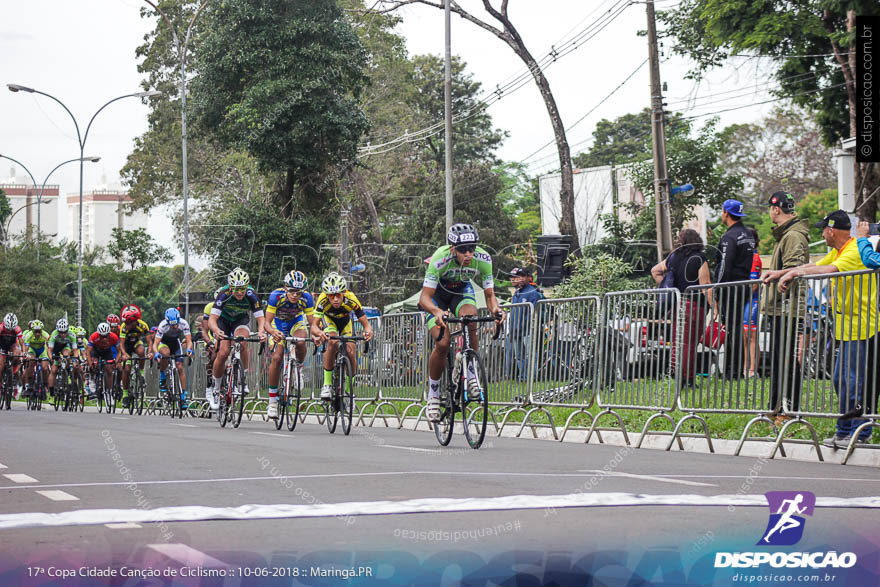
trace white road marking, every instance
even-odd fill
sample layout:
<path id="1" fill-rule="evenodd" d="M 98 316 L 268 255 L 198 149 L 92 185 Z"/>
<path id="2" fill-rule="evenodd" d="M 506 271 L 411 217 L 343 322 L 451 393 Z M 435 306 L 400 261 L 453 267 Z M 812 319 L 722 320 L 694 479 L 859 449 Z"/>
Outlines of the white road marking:
<path id="1" fill-rule="evenodd" d="M 152 509 L 86 509 L 55 513 L 28 512 L 0 515 L 0 529 L 11 529 L 27 527 L 52 527 L 103 524 L 121 522 L 145 523 L 154 522 L 187 522 L 209 520 L 239 520 L 342 517 L 365 515 L 386 515 L 480 511 L 525 510 L 556 508 L 664 506 L 691 508 L 697 506 L 725 507 L 730 506 L 767 508 L 767 501 L 764 495 L 727 494 L 710 496 L 693 494 L 654 495 L 626 493 L 582 493 L 560 495 L 518 495 L 483 498 L 423 498 L 400 501 L 389 501 L 301 504 L 249 504 L 235 507 L 175 506 Z M 851 498 L 831 497 L 816 497 L 816 506 L 820 507 L 880 509 L 880 496 Z"/>
<path id="2" fill-rule="evenodd" d="M 714 487 L 718 486 L 715 484 L 703 483 L 692 481 L 681 480 L 667 477 L 634 474 L 615 471 L 608 472 L 601 470 L 583 470 L 586 472 L 590 472 L 602 477 L 620 477 L 631 478 L 668 483 L 693 486 Z"/>
<path id="3" fill-rule="evenodd" d="M 391 448 L 404 450 L 416 452 L 440 453 L 442 449 L 429 449 L 414 447 L 399 446 L 395 445 L 389 445 L 383 444 L 379 447 L 387 448 Z"/>
<path id="4" fill-rule="evenodd" d="M 35 492 L 40 494 L 49 499 L 55 501 L 75 501 L 80 499 L 77 497 L 63 491 L 57 490 L 39 490 Z"/>
<path id="5" fill-rule="evenodd" d="M 139 524 L 130 522 L 122 522 L 120 523 L 111 523 L 103 524 L 107 527 L 113 529 L 133 529 L 143 527 Z"/>
<path id="6" fill-rule="evenodd" d="M 6 466 L 1 463 L 0 464 L 0 469 L 5 469 L 8 467 Z"/>
<path id="7" fill-rule="evenodd" d="M 38 483 L 38 480 L 31 477 L 25 474 L 4 474 L 3 476 L 7 478 L 15 483 Z"/>
<path id="8" fill-rule="evenodd" d="M 114 416 L 113 419 L 120 420 L 127 420 L 131 418 L 126 417 Z"/>
<path id="9" fill-rule="evenodd" d="M 223 567 L 230 566 L 224 562 L 210 556 L 187 545 L 178 543 L 170 544 L 155 544 L 147 545 L 147 547 L 156 551 L 163 555 L 189 567 Z"/>
<path id="10" fill-rule="evenodd" d="M 179 423 L 173 423 L 170 425 L 173 425 L 183 427 L 199 427 L 196 425 L 187 424 Z"/>
<path id="11" fill-rule="evenodd" d="M 251 434 L 262 435 L 273 436 L 278 437 L 289 438 L 293 438 L 293 436 L 289 434 L 288 435 L 277 433 L 276 433 L 252 431 L 250 432 Z"/>

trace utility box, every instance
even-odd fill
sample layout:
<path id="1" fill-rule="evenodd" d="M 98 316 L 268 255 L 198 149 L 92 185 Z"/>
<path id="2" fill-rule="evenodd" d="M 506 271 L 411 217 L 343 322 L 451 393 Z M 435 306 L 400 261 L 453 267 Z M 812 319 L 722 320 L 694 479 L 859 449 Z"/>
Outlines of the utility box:
<path id="1" fill-rule="evenodd" d="M 571 235 L 540 235 L 537 240 L 537 256 L 538 270 L 537 283 L 541 286 L 552 286 L 560 284 L 568 274 L 564 264 L 569 255 L 573 250 Z"/>

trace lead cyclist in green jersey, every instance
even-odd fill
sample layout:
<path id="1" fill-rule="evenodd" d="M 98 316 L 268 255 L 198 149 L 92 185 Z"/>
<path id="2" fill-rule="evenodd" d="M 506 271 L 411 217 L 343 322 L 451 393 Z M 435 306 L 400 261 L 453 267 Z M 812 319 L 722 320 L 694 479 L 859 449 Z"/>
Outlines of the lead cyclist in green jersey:
<path id="1" fill-rule="evenodd" d="M 429 386 L 426 416 L 432 422 L 438 421 L 441 415 L 440 392 L 440 382 L 450 344 L 450 333 L 443 318 L 450 313 L 457 317 L 466 315 L 477 316 L 477 307 L 471 280 L 479 279 L 484 292 L 487 308 L 499 324 L 506 318 L 495 296 L 491 256 L 479 244 L 478 230 L 472 225 L 457 223 L 450 227 L 447 236 L 447 245 L 436 250 L 429 263 L 420 296 L 419 307 L 431 315 L 427 324 L 436 343 L 429 359 Z M 474 350 L 478 350 L 477 324 L 468 325 Z M 477 381 L 477 375 L 470 364 L 467 379 Z M 438 339 L 442 327 L 442 338 Z"/>

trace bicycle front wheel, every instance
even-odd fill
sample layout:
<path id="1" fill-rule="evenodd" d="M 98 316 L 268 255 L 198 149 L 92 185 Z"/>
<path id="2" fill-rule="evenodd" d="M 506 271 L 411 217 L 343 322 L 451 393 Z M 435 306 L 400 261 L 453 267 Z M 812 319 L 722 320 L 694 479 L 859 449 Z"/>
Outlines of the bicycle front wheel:
<path id="1" fill-rule="evenodd" d="M 288 396 L 287 421 L 287 429 L 292 432 L 296 426 L 299 413 L 302 390 L 301 387 L 302 382 L 300 377 L 301 371 L 294 367 L 291 370 L 289 382 L 290 392 Z"/>
<path id="2" fill-rule="evenodd" d="M 348 356 L 343 356 L 343 364 L 339 370 L 339 403 L 341 424 L 344 435 L 349 435 L 351 430 L 352 425 L 354 401 L 353 380 L 353 375 L 351 366 Z"/>
<path id="3" fill-rule="evenodd" d="M 229 419 L 229 403 L 227 402 L 228 390 L 232 387 L 233 381 L 231 369 L 228 369 L 222 380 L 221 388 L 218 392 L 219 398 L 217 417 L 221 427 L 225 427 Z"/>
<path id="4" fill-rule="evenodd" d="M 325 402 L 326 420 L 328 430 L 331 434 L 335 432 L 339 415 L 339 398 L 338 387 L 340 383 L 339 378 L 340 368 L 334 368 L 333 379 L 333 397 L 329 402 Z"/>
<path id="5" fill-rule="evenodd" d="M 245 379 L 243 369 L 240 363 L 236 362 L 234 365 L 234 376 L 235 386 L 233 389 L 232 402 L 233 400 L 232 410 L 233 424 L 234 428 L 239 428 L 242 419 L 245 397 Z"/>
<path id="6" fill-rule="evenodd" d="M 287 368 L 282 383 L 279 390 L 277 400 L 277 416 L 274 423 L 277 430 L 280 430 L 283 424 L 285 423 L 288 416 L 288 404 L 290 385 L 289 367 Z"/>
<path id="7" fill-rule="evenodd" d="M 145 401 L 145 382 L 142 375 L 139 373 L 135 375 L 134 396 L 130 401 L 137 404 L 136 407 L 137 415 L 142 415 L 143 413 Z"/>
<path id="8" fill-rule="evenodd" d="M 464 363 L 465 373 L 469 373 L 472 369 L 476 374 L 478 379 L 474 380 L 468 376 L 463 392 L 462 410 L 463 428 L 467 440 L 472 449 L 479 449 L 485 437 L 488 415 L 488 400 L 487 377 L 478 354 L 472 350 L 467 350 L 464 356 Z"/>
<path id="9" fill-rule="evenodd" d="M 447 367 L 442 374 L 440 384 L 440 403 L 441 415 L 439 421 L 433 422 L 433 426 L 437 439 L 441 446 L 447 446 L 450 442 L 453 434 L 455 409 L 454 402 L 454 398 L 458 391 L 458 384 L 454 386 L 450 384 L 450 372 Z"/>

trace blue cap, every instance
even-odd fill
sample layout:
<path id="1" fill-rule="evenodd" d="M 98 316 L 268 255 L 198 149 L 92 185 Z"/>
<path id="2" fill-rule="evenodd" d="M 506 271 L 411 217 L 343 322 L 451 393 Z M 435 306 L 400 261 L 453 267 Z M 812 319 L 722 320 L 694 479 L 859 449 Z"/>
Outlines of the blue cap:
<path id="1" fill-rule="evenodd" d="M 743 207 L 744 207 L 743 203 L 737 200 L 733 199 L 729 199 L 723 202 L 722 209 L 732 216 L 737 217 L 744 217 Z"/>

